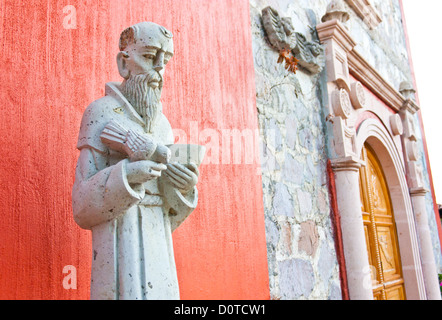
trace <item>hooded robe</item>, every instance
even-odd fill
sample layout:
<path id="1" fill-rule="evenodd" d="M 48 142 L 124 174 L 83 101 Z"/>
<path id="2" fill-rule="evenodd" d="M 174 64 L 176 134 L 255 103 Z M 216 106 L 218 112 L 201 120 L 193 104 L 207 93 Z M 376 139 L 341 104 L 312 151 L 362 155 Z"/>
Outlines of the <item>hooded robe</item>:
<path id="1" fill-rule="evenodd" d="M 108 148 L 101 141 L 100 136 L 105 126 L 112 120 L 125 128 L 145 134 L 145 123 L 121 92 L 117 83 L 107 83 L 105 97 L 95 101 L 86 110 L 82 119 L 77 147 L 80 151 L 72 194 L 74 219 L 81 228 L 91 230 L 93 243 L 91 286 L 91 299 L 96 300 L 110 299 L 139 300 L 158 300 L 179 299 L 179 290 L 173 250 L 172 232 L 187 218 L 196 207 L 198 199 L 197 187 L 185 195 L 167 183 L 162 183 L 161 177 L 142 184 L 129 184 L 126 174 L 126 166 L 129 161 L 126 155 Z M 160 112 L 150 136 L 157 144 L 170 145 L 175 142 L 172 129 L 166 117 Z"/>

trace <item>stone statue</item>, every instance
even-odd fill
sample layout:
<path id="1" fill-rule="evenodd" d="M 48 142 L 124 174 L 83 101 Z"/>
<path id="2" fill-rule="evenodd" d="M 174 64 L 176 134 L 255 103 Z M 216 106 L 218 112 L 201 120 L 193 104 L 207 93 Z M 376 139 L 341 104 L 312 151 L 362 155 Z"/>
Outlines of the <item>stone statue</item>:
<path id="1" fill-rule="evenodd" d="M 199 176 L 198 167 L 204 155 L 204 147 L 193 145 L 173 145 L 174 137 L 168 120 L 162 112 L 161 96 L 165 67 L 174 54 L 172 33 L 163 27 L 151 22 L 142 22 L 126 29 L 121 34 L 117 59 L 119 73 L 124 79 L 122 83 L 106 83 L 105 96 L 90 104 L 83 115 L 77 147 L 80 151 L 72 194 L 74 219 L 80 227 L 92 231 L 93 250 L 92 261 L 91 299 L 120 299 L 139 300 L 179 299 L 179 291 L 173 250 L 172 233 L 192 212 L 197 207 L 198 193 L 196 186 Z"/>

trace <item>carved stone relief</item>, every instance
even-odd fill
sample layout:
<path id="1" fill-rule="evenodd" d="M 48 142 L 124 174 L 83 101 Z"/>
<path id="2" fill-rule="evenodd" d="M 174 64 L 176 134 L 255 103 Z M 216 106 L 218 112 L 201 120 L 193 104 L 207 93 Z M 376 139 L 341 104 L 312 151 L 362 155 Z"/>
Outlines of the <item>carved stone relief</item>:
<path id="1" fill-rule="evenodd" d="M 281 17 L 277 11 L 271 7 L 267 7 L 262 10 L 262 21 L 269 41 L 273 48 L 279 52 L 286 50 L 290 50 L 299 61 L 299 65 L 313 74 L 319 73 L 323 70 L 325 62 L 324 55 L 324 50 L 319 42 L 312 41 L 308 41 L 304 35 L 295 31 L 290 17 Z"/>
<path id="2" fill-rule="evenodd" d="M 407 148 L 407 152 L 408 160 L 411 161 L 417 161 L 418 159 L 418 152 L 417 143 L 414 141 L 410 140 L 405 144 L 407 145 L 406 150 Z"/>
<path id="3" fill-rule="evenodd" d="M 341 117 L 337 117 L 333 119 L 332 127 L 333 125 L 333 135 L 335 140 L 334 149 L 337 158 L 343 158 L 356 156 L 356 132 L 354 128 L 346 125 L 345 120 Z"/>
<path id="4" fill-rule="evenodd" d="M 343 118 L 343 119 L 347 119 L 350 116 L 351 112 L 351 102 L 350 97 L 346 90 L 344 89 L 340 89 L 333 92 L 333 99 L 332 103 L 335 116 L 339 116 Z"/>
<path id="5" fill-rule="evenodd" d="M 395 114 L 390 117 L 390 124 L 393 135 L 402 135 L 404 130 L 403 129 L 402 121 L 399 115 L 400 114 Z"/>
<path id="6" fill-rule="evenodd" d="M 412 141 L 417 141 L 416 132 L 414 121 L 412 116 L 409 112 L 405 111 L 402 114 L 402 118 L 404 130 L 405 139 L 406 138 Z"/>
<path id="7" fill-rule="evenodd" d="M 346 154 L 352 156 L 356 156 L 356 132 L 354 129 L 354 128 L 346 126 L 344 131 L 345 137 L 344 144 L 346 152 Z"/>
<path id="8" fill-rule="evenodd" d="M 360 109 L 365 108 L 366 101 L 366 97 L 365 92 L 363 86 L 360 82 L 355 82 L 351 84 L 350 96 L 352 104 L 355 109 Z"/>
<path id="9" fill-rule="evenodd" d="M 419 108 L 414 101 L 414 96 L 415 90 L 411 83 L 405 81 L 400 84 L 399 91 L 406 100 L 405 101 L 400 112 L 400 115 L 404 131 L 402 139 L 407 159 L 409 184 L 411 189 L 423 188 L 422 166 L 419 162 L 419 157 L 418 140 L 416 132 L 416 125 L 414 116 L 419 109 Z"/>

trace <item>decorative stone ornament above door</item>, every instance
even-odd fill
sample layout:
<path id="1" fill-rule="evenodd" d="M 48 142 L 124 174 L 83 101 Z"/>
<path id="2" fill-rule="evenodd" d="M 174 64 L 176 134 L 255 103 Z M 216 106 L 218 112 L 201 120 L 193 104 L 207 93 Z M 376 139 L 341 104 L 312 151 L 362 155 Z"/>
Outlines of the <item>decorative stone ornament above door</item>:
<path id="1" fill-rule="evenodd" d="M 323 70 L 325 62 L 324 59 L 324 51 L 322 47 L 318 42 L 312 41 L 308 41 L 305 35 L 295 32 L 291 19 L 287 17 L 281 17 L 276 10 L 269 6 L 262 10 L 262 17 L 264 28 L 267 34 L 268 39 L 273 48 L 279 52 L 286 50 L 290 50 L 295 57 L 299 60 L 298 64 L 312 74 L 318 74 Z"/>
<path id="2" fill-rule="evenodd" d="M 353 82 L 351 86 L 350 95 L 351 101 L 355 109 L 362 109 L 365 107 L 366 101 L 366 94 L 364 90 L 363 85 L 359 82 Z"/>
<path id="3" fill-rule="evenodd" d="M 339 116 L 346 120 L 350 115 L 351 113 L 351 102 L 350 97 L 348 93 L 345 89 L 338 89 L 333 92 L 333 97 L 332 95 L 333 100 L 332 103 L 334 112 L 336 116 Z"/>

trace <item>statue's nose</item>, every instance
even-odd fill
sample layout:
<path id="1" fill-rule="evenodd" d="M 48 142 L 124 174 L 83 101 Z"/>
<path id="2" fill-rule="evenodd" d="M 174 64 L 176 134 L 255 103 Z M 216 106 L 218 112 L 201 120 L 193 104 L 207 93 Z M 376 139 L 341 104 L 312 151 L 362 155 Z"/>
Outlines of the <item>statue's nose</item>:
<path id="1" fill-rule="evenodd" d="M 157 64 L 154 66 L 154 70 L 158 72 L 160 72 L 162 69 L 163 71 L 164 65 L 162 62 L 161 64 Z"/>
<path id="2" fill-rule="evenodd" d="M 159 52 L 156 59 L 154 67 L 153 67 L 155 71 L 159 72 L 164 69 L 164 52 Z"/>

